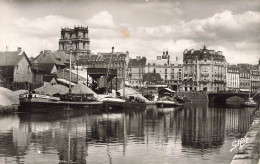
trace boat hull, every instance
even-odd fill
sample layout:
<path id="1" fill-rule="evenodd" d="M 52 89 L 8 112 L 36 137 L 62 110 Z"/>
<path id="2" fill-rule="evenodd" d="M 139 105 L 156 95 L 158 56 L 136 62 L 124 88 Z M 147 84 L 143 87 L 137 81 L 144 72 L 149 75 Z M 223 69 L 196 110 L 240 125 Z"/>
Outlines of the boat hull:
<path id="1" fill-rule="evenodd" d="M 103 101 L 103 109 L 108 111 L 123 110 L 124 106 L 124 103 L 126 102 L 118 101 L 113 101 L 105 100 L 107 101 Z"/>
<path id="2" fill-rule="evenodd" d="M 94 102 L 82 102 L 66 101 L 62 101 L 56 100 L 58 101 L 45 99 L 35 98 L 23 98 L 21 99 L 20 100 L 20 106 L 18 110 L 20 112 L 50 112 L 58 110 L 71 109 L 76 110 L 85 109 L 92 109 L 90 110 L 97 109 L 101 109 L 103 104 L 102 102 L 92 101 Z"/>
<path id="3" fill-rule="evenodd" d="M 178 105 L 174 102 L 170 101 L 158 101 L 157 100 L 156 105 L 158 108 L 171 107 L 175 107 Z"/>

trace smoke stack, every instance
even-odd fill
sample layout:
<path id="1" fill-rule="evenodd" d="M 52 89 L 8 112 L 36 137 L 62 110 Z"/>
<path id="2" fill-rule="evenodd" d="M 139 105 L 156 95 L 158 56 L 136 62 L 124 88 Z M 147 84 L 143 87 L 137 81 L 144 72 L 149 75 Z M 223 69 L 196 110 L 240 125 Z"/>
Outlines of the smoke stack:
<path id="1" fill-rule="evenodd" d="M 166 50 L 166 57 L 168 54 L 168 50 Z"/>
<path id="2" fill-rule="evenodd" d="M 165 51 L 163 51 L 163 57 L 165 55 Z"/>

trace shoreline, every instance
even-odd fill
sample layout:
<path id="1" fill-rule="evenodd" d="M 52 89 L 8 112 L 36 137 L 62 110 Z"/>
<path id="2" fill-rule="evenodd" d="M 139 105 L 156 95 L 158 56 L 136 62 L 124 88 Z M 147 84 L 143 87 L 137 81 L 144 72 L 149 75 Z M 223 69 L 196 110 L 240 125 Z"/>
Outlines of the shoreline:
<path id="1" fill-rule="evenodd" d="M 234 156 L 230 164 L 258 164 L 260 160 L 260 108 L 258 105 L 258 109 L 256 109 L 255 115 L 252 123 L 248 131 L 244 137 L 245 139 L 246 137 L 246 142 L 242 147 L 242 148 L 238 150 L 238 151 Z"/>

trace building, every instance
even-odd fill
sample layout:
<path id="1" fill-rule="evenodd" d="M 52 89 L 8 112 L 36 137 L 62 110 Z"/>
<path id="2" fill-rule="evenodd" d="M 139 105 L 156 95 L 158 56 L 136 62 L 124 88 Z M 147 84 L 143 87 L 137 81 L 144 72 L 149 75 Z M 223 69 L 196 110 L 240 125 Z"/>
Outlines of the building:
<path id="1" fill-rule="evenodd" d="M 142 86 L 144 84 L 143 80 L 143 76 L 145 72 L 145 68 L 146 62 L 147 59 L 144 57 L 137 56 L 136 59 L 130 59 L 129 62 L 128 67 L 129 65 L 128 74 L 128 78 L 127 78 L 130 85 L 135 86 Z"/>
<path id="2" fill-rule="evenodd" d="M 244 91 L 249 92 L 250 90 L 250 70 L 245 68 L 241 67 L 239 71 L 239 85 L 240 91 Z"/>
<path id="3" fill-rule="evenodd" d="M 82 55 L 86 55 L 90 54 L 90 50 L 89 48 L 90 42 L 89 38 L 88 33 L 89 32 L 88 27 L 84 27 L 80 26 L 78 27 L 74 27 L 74 29 L 65 27 L 61 29 L 61 37 L 59 40 L 59 50 L 68 52 L 71 51 L 73 55 L 77 56 Z"/>
<path id="4" fill-rule="evenodd" d="M 238 91 L 240 87 L 240 71 L 239 67 L 238 67 L 234 65 L 230 66 L 228 66 L 227 69 L 227 89 L 233 91 Z"/>
<path id="5" fill-rule="evenodd" d="M 171 64 L 171 86 L 173 90 L 178 91 L 180 90 L 180 86 L 182 85 L 183 77 L 183 68 L 182 64 Z"/>
<path id="6" fill-rule="evenodd" d="M 163 55 L 161 56 L 157 56 L 156 60 L 151 60 L 147 61 L 146 67 L 145 68 L 145 72 L 148 73 L 153 73 L 154 75 L 158 73 L 159 74 L 160 74 L 162 81 L 159 83 L 162 84 L 170 85 L 171 81 L 171 71 L 170 54 L 169 56 L 168 51 L 163 51 Z"/>
<path id="7" fill-rule="evenodd" d="M 204 45 L 203 49 L 197 50 L 192 49 L 190 50 L 184 50 L 183 55 L 183 80 L 182 85 L 180 89 L 184 91 L 221 91 L 225 90 L 226 84 L 226 75 L 227 63 L 224 55 L 222 55 L 222 51 L 209 50 Z"/>
<path id="8" fill-rule="evenodd" d="M 259 57 L 258 66 L 258 70 L 260 70 L 260 59 Z"/>
<path id="9" fill-rule="evenodd" d="M 251 73 L 251 91 L 252 93 L 256 93 L 260 88 L 260 70 L 254 69 L 252 69 L 250 75 Z"/>
<path id="10" fill-rule="evenodd" d="M 69 54 L 68 54 L 63 51 L 59 51 L 43 50 L 45 51 L 41 51 L 39 55 L 33 59 L 31 61 L 35 69 L 37 69 L 41 71 L 45 74 L 52 74 L 58 71 L 59 70 L 61 70 L 66 67 L 69 67 Z M 72 59 L 72 63 L 74 60 L 75 59 Z"/>
<path id="11" fill-rule="evenodd" d="M 31 63 L 28 58 L 25 52 L 19 47 L 18 47 L 17 51 L 12 51 L 0 52 L 0 76 L 5 79 L 5 84 L 2 84 L 2 86 L 6 86 L 8 88 L 12 88 L 18 85 L 23 85 L 22 89 L 23 88 L 27 88 L 29 83 L 32 83 L 33 75 L 33 73 L 31 69 Z"/>
<path id="12" fill-rule="evenodd" d="M 84 70 L 85 70 L 88 68 L 107 68 L 116 69 L 117 71 L 117 80 L 118 78 L 117 84 L 121 86 L 119 87 L 123 87 L 123 82 L 124 80 L 127 81 L 127 73 L 129 61 L 130 60 L 128 51 L 124 53 L 125 52 L 115 52 L 113 51 L 114 49 L 112 48 L 112 52 L 108 53 L 99 53 L 95 55 L 93 54 L 83 56 L 79 56 L 77 59 L 77 65 Z"/>

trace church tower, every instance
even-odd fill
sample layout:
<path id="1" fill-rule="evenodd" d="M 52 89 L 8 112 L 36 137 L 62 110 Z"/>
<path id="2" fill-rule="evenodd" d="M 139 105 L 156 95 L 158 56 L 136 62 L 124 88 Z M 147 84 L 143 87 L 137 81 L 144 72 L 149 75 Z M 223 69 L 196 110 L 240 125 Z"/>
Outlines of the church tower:
<path id="1" fill-rule="evenodd" d="M 65 51 L 69 52 L 71 49 L 72 54 L 76 56 L 87 55 L 91 54 L 90 53 L 89 44 L 90 46 L 90 41 L 88 35 L 88 31 L 89 33 L 88 27 L 78 26 L 79 27 L 74 27 L 74 29 L 69 28 L 65 27 L 66 28 L 61 28 L 61 37 L 59 40 L 59 50 L 61 51 Z"/>

